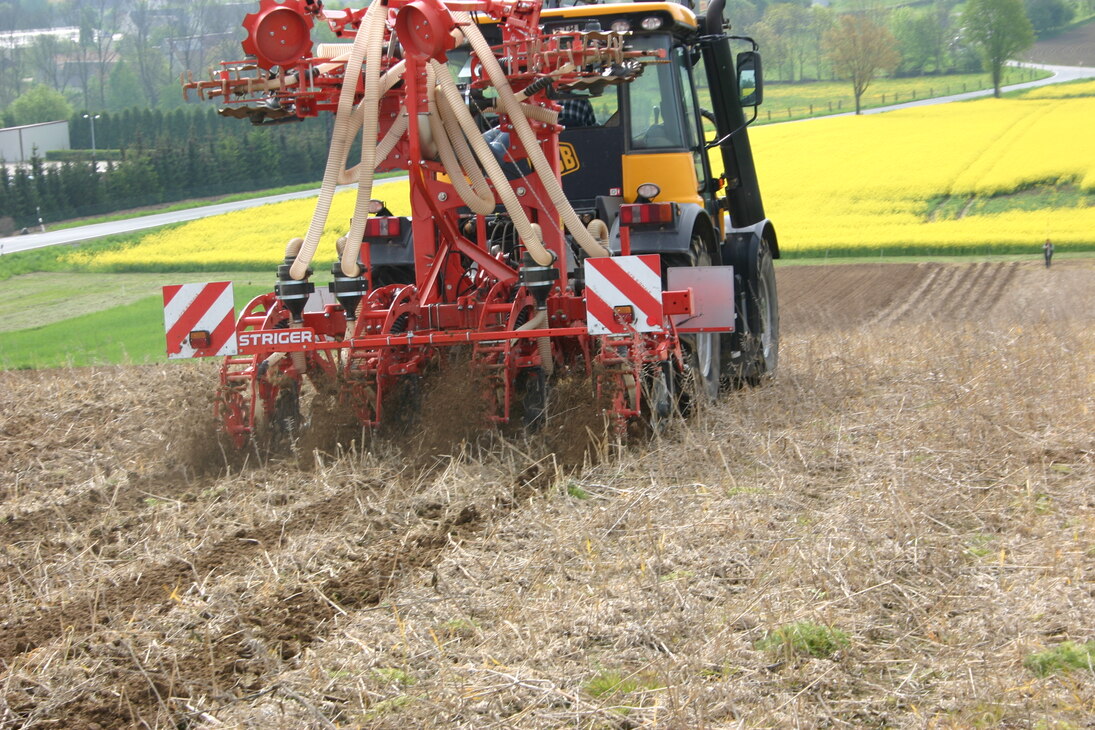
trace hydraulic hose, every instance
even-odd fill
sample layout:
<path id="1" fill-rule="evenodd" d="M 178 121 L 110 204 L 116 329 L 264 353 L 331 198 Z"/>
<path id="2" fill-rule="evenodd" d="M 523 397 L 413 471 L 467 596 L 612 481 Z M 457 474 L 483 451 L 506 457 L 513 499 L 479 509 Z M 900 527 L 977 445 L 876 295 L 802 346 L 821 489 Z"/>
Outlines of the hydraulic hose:
<path id="1" fill-rule="evenodd" d="M 434 67 L 439 89 L 445 96 L 451 110 L 455 112 L 459 124 L 487 173 L 510 216 L 526 249 L 539 266 L 551 266 L 556 258 L 544 245 L 534 230 L 510 183 L 479 130 L 462 99 L 453 79 L 437 61 L 430 61 Z M 458 170 L 453 173 L 460 174 Z"/>
<path id="2" fill-rule="evenodd" d="M 560 215 L 566 228 L 590 257 L 610 256 L 610 251 L 595 240 L 585 227 L 567 199 L 528 122 L 502 68 L 480 30 L 467 13 L 456 13 L 455 18 L 471 45 L 499 96 L 503 111 L 510 117 L 510 121 L 545 189 Z"/>

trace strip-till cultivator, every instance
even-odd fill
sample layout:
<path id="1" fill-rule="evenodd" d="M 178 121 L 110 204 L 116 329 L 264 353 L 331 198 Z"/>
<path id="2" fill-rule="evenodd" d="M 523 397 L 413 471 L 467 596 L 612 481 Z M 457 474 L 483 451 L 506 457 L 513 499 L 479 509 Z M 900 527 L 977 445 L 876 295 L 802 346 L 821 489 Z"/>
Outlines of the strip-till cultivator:
<path id="1" fill-rule="evenodd" d="M 636 418 L 663 419 L 689 399 L 713 397 L 722 383 L 757 379 L 774 368 L 778 317 L 771 266 L 776 237 L 760 206 L 738 90 L 741 72 L 754 70 L 759 101 L 759 58 L 751 51 L 738 56 L 736 79 L 719 6 L 700 21 L 685 7 L 665 2 L 552 9 L 522 0 L 376 0 L 365 9 L 328 10 L 314 0 L 265 0 L 244 20 L 246 61 L 223 63 L 209 81 L 188 81 L 184 88 L 225 104 L 222 113 L 269 125 L 329 112 L 335 114 L 329 160 L 313 218 L 304 237 L 289 240 L 274 290 L 251 301 L 236 320 L 230 283 L 171 286 L 163 290 L 169 357 L 224 356 L 216 411 L 236 445 L 244 445 L 263 423 L 294 421 L 304 383 L 339 395 L 365 426 L 374 426 L 416 393 L 419 376 L 438 367 L 468 367 L 468 389 L 495 423 L 540 420 L 552 382 L 566 372 L 590 377 L 595 401 L 621 426 Z M 357 200 L 349 232 L 338 240 L 329 286 L 316 289 L 312 270 L 337 184 L 357 185 Z M 411 216 L 395 216 L 372 193 L 376 172 L 406 170 Z M 311 35 L 315 22 L 324 20 L 341 42 L 314 45 Z M 709 170 L 706 148 L 720 146 L 728 171 L 717 177 Z M 347 151 L 360 135 L 361 160 L 346 170 Z M 701 116 L 714 119 L 716 141 L 705 143 Z M 696 79 L 716 109 L 701 108 Z M 457 345 L 466 356 L 446 356 Z"/>

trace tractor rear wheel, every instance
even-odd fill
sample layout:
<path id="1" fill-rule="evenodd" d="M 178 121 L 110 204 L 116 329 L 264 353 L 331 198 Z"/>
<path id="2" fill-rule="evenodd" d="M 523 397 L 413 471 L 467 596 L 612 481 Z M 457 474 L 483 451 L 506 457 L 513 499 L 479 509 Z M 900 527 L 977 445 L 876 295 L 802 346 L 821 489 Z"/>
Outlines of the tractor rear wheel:
<path id="1" fill-rule="evenodd" d="M 769 242 L 764 237 L 754 236 L 733 251 L 732 264 L 735 270 L 736 298 L 735 332 L 722 336 L 722 381 L 730 387 L 758 384 L 775 373 L 778 363 L 779 335 L 779 315 L 774 264 Z"/>
<path id="2" fill-rule="evenodd" d="M 698 404 L 710 404 L 717 398 L 720 385 L 720 336 L 716 333 L 688 333 L 680 335 L 680 339 L 685 358 L 685 365 L 683 377 L 677 390 L 680 394 L 680 410 L 687 415 Z M 711 255 L 704 236 L 696 231 L 691 238 L 690 249 L 685 260 L 667 261 L 666 265 L 705 267 L 712 265 Z"/>

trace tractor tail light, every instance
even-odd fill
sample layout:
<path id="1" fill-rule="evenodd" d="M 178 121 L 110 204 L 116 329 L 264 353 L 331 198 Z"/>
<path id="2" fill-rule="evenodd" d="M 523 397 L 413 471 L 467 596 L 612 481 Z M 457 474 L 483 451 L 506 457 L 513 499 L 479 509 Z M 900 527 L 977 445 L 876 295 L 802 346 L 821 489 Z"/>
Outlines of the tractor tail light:
<path id="1" fill-rule="evenodd" d="M 188 343 L 192 349 L 199 350 L 208 349 L 212 343 L 211 332 L 204 330 L 196 330 L 190 332 L 188 336 Z"/>
<path id="2" fill-rule="evenodd" d="M 629 305 L 619 305 L 613 307 L 613 312 L 615 320 L 620 323 L 625 325 L 634 323 L 635 319 L 634 308 Z"/>
<path id="3" fill-rule="evenodd" d="M 660 203 L 626 204 L 621 206 L 620 211 L 621 224 L 630 226 L 649 225 L 660 225 L 671 224 L 675 221 L 676 207 L 674 203 L 668 202 Z"/>
<path id="4" fill-rule="evenodd" d="M 394 216 L 389 217 L 375 217 L 369 218 L 366 222 L 364 234 L 364 238 L 391 238 L 400 236 L 401 226 L 401 218 Z"/>

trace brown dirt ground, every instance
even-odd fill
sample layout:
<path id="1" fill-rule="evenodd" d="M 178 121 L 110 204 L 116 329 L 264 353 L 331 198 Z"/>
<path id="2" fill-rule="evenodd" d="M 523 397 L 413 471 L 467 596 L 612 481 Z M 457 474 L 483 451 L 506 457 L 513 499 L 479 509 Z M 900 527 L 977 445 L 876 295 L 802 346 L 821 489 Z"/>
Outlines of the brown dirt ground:
<path id="1" fill-rule="evenodd" d="M 1095 672 L 1083 669 L 1041 678 L 1023 666 L 1031 653 L 1095 637 L 1095 259 L 1065 259 L 1048 271 L 1033 261 L 780 267 L 783 343 L 781 373 L 766 387 L 737 392 L 659 437 L 623 446 L 589 441 L 552 421 L 543 439 L 495 438 L 444 442 L 445 423 L 400 439 L 275 456 L 256 450 L 229 459 L 216 443 L 206 407 L 216 368 L 209 364 L 0 373 L 0 728 L 231 727 L 1087 727 L 1095 713 Z M 799 620 L 842 630 L 848 642 L 826 657 L 761 649 L 762 636 Z M 450 384 L 437 398 L 452 421 L 463 412 Z M 584 405 L 581 394 L 569 393 L 561 412 Z M 428 469 L 414 453 L 417 441 L 429 446 Z"/>
<path id="2" fill-rule="evenodd" d="M 1095 22 L 1089 21 L 1081 26 L 1037 42 L 1027 53 L 1024 60 L 1054 65 L 1085 66 L 1095 66 Z"/>

